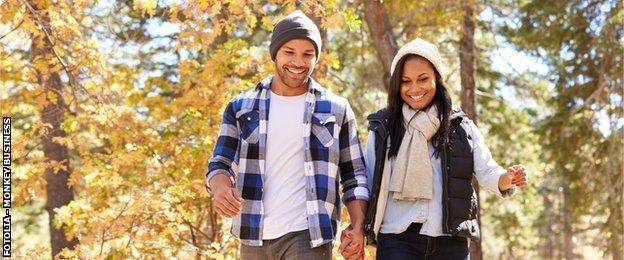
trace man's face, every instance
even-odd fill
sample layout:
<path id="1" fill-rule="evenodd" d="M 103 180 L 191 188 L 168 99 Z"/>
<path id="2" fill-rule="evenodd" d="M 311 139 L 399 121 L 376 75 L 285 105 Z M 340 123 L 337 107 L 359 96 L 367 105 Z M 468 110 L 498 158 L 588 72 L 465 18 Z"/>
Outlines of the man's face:
<path id="1" fill-rule="evenodd" d="M 294 39 L 283 44 L 277 52 L 275 59 L 276 73 L 282 83 L 290 88 L 296 88 L 301 87 L 307 84 L 307 80 L 313 71 L 317 61 L 316 58 L 315 46 L 309 40 L 301 39 Z"/>

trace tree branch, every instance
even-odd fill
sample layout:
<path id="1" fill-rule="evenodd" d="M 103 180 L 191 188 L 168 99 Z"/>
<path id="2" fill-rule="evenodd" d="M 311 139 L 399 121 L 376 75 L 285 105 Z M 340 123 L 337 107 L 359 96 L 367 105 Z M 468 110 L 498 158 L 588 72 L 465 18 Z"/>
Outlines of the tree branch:
<path id="1" fill-rule="evenodd" d="M 7 33 L 1 36 L 0 39 L 1 40 L 10 34 L 14 31 L 16 30 L 23 24 L 24 20 L 25 19 L 22 19 L 17 26 L 16 26 Z"/>
<path id="2" fill-rule="evenodd" d="M 34 18 L 35 18 L 36 22 L 44 33 L 46 41 L 50 44 L 50 48 L 55 57 L 61 65 L 63 69 L 66 73 L 69 80 L 69 84 L 79 89 L 84 93 L 91 98 L 95 100 L 99 103 L 101 102 L 97 97 L 90 94 L 89 95 L 88 91 L 81 86 L 76 82 L 76 77 L 70 71 L 68 67 L 66 62 L 62 59 L 58 53 L 54 48 L 55 44 L 52 40 L 50 33 L 45 25 L 41 20 L 36 10 L 32 6 L 31 4 L 24 0 L 20 0 L 28 9 Z"/>

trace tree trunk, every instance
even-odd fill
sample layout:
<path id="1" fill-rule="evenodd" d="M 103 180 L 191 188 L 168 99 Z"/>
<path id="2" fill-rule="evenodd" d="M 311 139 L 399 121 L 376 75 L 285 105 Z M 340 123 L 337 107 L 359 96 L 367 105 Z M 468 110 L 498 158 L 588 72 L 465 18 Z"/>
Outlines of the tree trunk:
<path id="1" fill-rule="evenodd" d="M 566 185 L 564 185 L 563 190 L 563 232 L 564 256 L 566 260 L 570 260 L 574 259 L 574 250 L 573 252 L 574 247 L 572 225 L 572 212 L 570 207 L 573 207 L 569 197 L 570 191 L 569 187 Z"/>
<path id="2" fill-rule="evenodd" d="M 613 259 L 624 259 L 624 227 L 623 223 L 624 211 L 624 205 L 622 199 L 624 188 L 624 156 L 622 149 L 624 143 L 621 130 L 616 129 L 617 124 L 612 121 L 610 131 L 614 137 L 608 146 L 608 154 L 612 155 L 605 166 L 606 174 L 602 175 L 606 182 L 603 184 L 608 192 L 609 216 L 607 220 L 607 227 L 610 234 L 608 250 Z M 597 91 L 607 86 L 606 68 L 615 63 L 615 57 L 603 52 L 598 81 L 596 87 Z M 608 110 L 609 117 L 621 118 L 622 114 L 617 112 L 615 108 L 624 106 L 624 101 L 617 102 L 609 101 Z M 617 41 L 617 37 L 613 27 L 614 23 L 607 23 L 603 31 L 604 37 Z M 608 21 L 613 20 L 617 14 L 621 14 L 622 4 L 620 0 L 613 9 L 609 13 L 607 17 Z M 605 93 L 605 90 L 600 93 Z M 622 90 L 620 85 L 620 91 Z M 595 99 L 600 100 L 600 98 Z"/>
<path id="3" fill-rule="evenodd" d="M 393 36 L 392 27 L 385 6 L 380 1 L 374 0 L 364 0 L 364 17 L 369 29 L 373 45 L 376 50 L 378 57 L 382 64 L 383 68 L 383 80 L 386 91 L 389 88 L 389 81 L 391 74 L 391 67 L 392 61 L 398 50 L 399 49 L 394 34 Z"/>
<path id="4" fill-rule="evenodd" d="M 555 233 L 553 223 L 553 203 L 549 195 L 550 195 L 549 188 L 551 184 L 549 181 L 544 181 L 541 188 L 544 192 L 543 196 L 544 206 L 543 214 L 545 219 L 544 223 L 539 230 L 542 235 L 540 243 L 540 255 L 541 259 L 554 259 L 555 244 L 553 242 L 552 235 L 545 235 Z"/>
<path id="5" fill-rule="evenodd" d="M 603 178 L 607 181 L 604 185 L 609 195 L 607 198 L 609 205 L 609 216 L 607 220 L 607 228 L 610 235 L 608 250 L 613 260 L 614 259 L 624 259 L 624 235 L 623 216 L 624 206 L 622 203 L 622 192 L 624 189 L 624 178 L 623 174 L 624 170 L 624 164 L 622 164 L 622 142 L 621 136 L 619 140 L 609 145 L 609 154 L 614 155 L 606 165 L 606 173 Z M 615 136 L 617 130 L 613 127 L 611 129 Z"/>
<path id="6" fill-rule="evenodd" d="M 68 181 L 71 173 L 69 153 L 67 147 L 52 140 L 56 137 L 62 137 L 67 134 L 60 128 L 60 124 L 64 121 L 64 114 L 68 106 L 64 103 L 62 95 L 62 85 L 59 74 L 55 69 L 53 64 L 50 62 L 47 69 L 44 71 L 37 68 L 37 77 L 38 83 L 44 88 L 47 102 L 41 112 L 41 121 L 49 126 L 48 131 L 42 134 L 41 139 L 44 155 L 47 162 L 58 162 L 63 166 L 57 171 L 51 168 L 46 168 L 45 172 L 47 199 L 45 207 L 49 217 L 49 223 L 52 252 L 53 258 L 65 248 L 72 249 L 78 244 L 78 239 L 67 240 L 64 226 L 56 228 L 54 224 L 54 219 L 56 214 L 54 210 L 66 205 L 74 199 L 73 188 L 68 186 Z M 52 44 L 43 31 L 32 35 L 31 55 L 33 61 L 40 60 L 51 60 L 55 55 L 52 48 Z M 49 33 L 50 21 L 45 11 L 41 11 L 35 0 L 30 3 L 37 15 L 32 15 L 32 19 L 39 22 L 43 27 L 42 30 L 47 30 Z"/>
<path id="7" fill-rule="evenodd" d="M 320 31 L 320 35 L 322 40 L 322 46 L 320 51 L 326 50 L 329 48 L 327 36 L 327 31 L 325 28 L 321 27 L 322 19 L 322 18 L 312 13 L 310 15 L 311 19 L 315 22 Z M 328 64 L 327 63 L 319 64 L 317 60 L 317 65 L 312 75 L 314 79 L 326 78 L 327 77 L 326 73 L 327 73 Z"/>
<path id="8" fill-rule="evenodd" d="M 460 97 L 462 110 L 476 123 L 478 118 L 477 117 L 475 91 L 475 69 L 476 61 L 474 36 L 475 32 L 475 17 L 474 8 L 470 2 L 470 1 L 462 6 L 464 12 L 464 16 L 462 22 L 462 34 L 459 47 L 461 88 L 461 92 Z"/>
<path id="9" fill-rule="evenodd" d="M 612 259 L 623 259 L 624 257 L 623 251 L 624 245 L 622 237 L 622 222 L 621 208 L 617 206 L 615 202 L 616 198 L 610 198 L 609 202 L 614 207 L 610 208 L 610 213 L 607 221 L 607 225 L 609 230 L 609 249 Z"/>
<path id="10" fill-rule="evenodd" d="M 460 97 L 462 110 L 477 124 L 477 117 L 475 93 L 475 67 L 476 63 L 475 56 L 475 44 L 474 40 L 475 28 L 475 13 L 471 1 L 463 3 L 462 7 L 464 14 L 462 22 L 462 34 L 459 47 L 461 88 L 461 93 Z M 482 246 L 480 241 L 472 241 L 470 244 L 470 255 L 472 260 L 479 260 L 483 259 L 482 250 Z M 473 179 L 473 184 L 477 197 L 477 219 L 479 226 L 481 226 L 480 213 L 479 187 L 477 182 Z"/>

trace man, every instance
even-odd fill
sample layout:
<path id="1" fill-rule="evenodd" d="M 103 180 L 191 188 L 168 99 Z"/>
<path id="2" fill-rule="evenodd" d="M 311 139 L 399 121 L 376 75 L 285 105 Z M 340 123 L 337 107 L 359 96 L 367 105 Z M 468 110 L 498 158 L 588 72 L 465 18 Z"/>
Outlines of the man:
<path id="1" fill-rule="evenodd" d="M 213 193 L 213 206 L 218 214 L 233 218 L 231 233 L 241 240 L 240 259 L 331 259 L 332 243 L 336 235 L 340 213 L 340 200 L 338 184 L 342 184 L 344 195 L 342 199 L 347 206 L 353 227 L 349 232 L 355 237 L 351 250 L 358 248 L 361 256 L 364 248 L 363 222 L 369 194 L 362 153 L 357 133 L 355 116 L 346 100 L 331 93 L 316 82 L 310 76 L 319 57 L 322 43 L 319 30 L 312 20 L 299 11 L 295 11 L 277 23 L 271 36 L 270 53 L 275 65 L 275 74 L 263 80 L 252 90 L 242 93 L 229 102 L 224 112 L 221 128 L 206 177 L 207 189 Z M 238 171 L 233 170 L 233 164 L 237 164 Z"/>

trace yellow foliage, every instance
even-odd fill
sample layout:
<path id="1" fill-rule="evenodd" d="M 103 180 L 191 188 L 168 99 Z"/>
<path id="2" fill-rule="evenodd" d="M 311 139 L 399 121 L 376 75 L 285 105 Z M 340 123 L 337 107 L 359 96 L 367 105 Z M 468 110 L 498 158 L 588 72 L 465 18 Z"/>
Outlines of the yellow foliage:
<path id="1" fill-rule="evenodd" d="M 234 259 L 238 243 L 228 232 L 229 222 L 216 216 L 212 210 L 210 195 L 205 191 L 204 178 L 225 104 L 240 92 L 254 87 L 259 80 L 273 73 L 274 67 L 268 54 L 267 37 L 277 18 L 266 15 L 262 5 L 256 1 L 189 1 L 171 5 L 166 11 L 153 0 L 132 1 L 131 7 L 115 9 L 104 18 L 92 14 L 91 7 L 106 8 L 104 3 L 85 1 L 58 1 L 44 7 L 50 21 L 50 35 L 56 54 L 33 60 L 15 50 L 26 51 L 33 46 L 45 46 L 47 37 L 30 15 L 22 15 L 25 9 L 14 0 L 0 6 L 0 25 L 16 23 L 17 16 L 24 17 L 24 22 L 15 33 L 35 40 L 20 45 L 22 39 L 0 47 L 0 102 L 3 114 L 12 114 L 21 119 L 17 122 L 15 154 L 17 158 L 14 193 L 16 205 L 27 207 L 33 200 L 46 198 L 44 168 L 72 170 L 68 184 L 75 189 L 75 199 L 68 205 L 58 208 L 53 225 L 65 227 L 67 237 L 77 237 L 80 242 L 76 250 L 64 252 L 64 256 L 89 259 L 114 258 L 212 257 L 218 259 Z M 174 72 L 163 76 L 163 69 L 147 69 L 144 63 L 155 65 L 145 52 L 128 47 L 131 40 L 119 19 L 124 14 L 138 24 L 149 19 L 162 19 L 180 28 L 171 44 L 158 51 L 177 55 Z M 64 121 L 59 123 L 66 136 L 53 140 L 69 148 L 71 157 L 69 162 L 45 161 L 39 137 L 50 133 L 51 125 L 41 124 L 41 110 L 50 102 L 57 102 L 61 97 L 69 106 Z M 345 26 L 337 5 L 307 0 L 302 9 L 320 16 L 326 28 Z M 45 80 L 58 73 L 64 85 L 61 93 L 45 92 L 37 77 Z M 320 65 L 337 70 L 341 65 L 337 54 L 324 51 Z M 280 1 L 273 0 L 269 3 L 284 6 L 281 16 L 296 8 L 296 0 Z M 215 42 L 222 33 L 231 34 L 225 42 Z M 331 87 L 328 78 L 320 78 L 321 83 Z M 40 249 L 30 251 L 29 256 L 40 254 Z M 116 36 L 129 38 L 125 43 Z M 63 68 L 59 58 L 68 66 Z M 163 17 L 154 16 L 162 11 Z"/>
<path id="2" fill-rule="evenodd" d="M 138 1 L 134 1 L 134 6 L 132 7 L 136 9 L 143 10 L 149 16 L 153 16 L 155 12 L 155 9 L 157 5 L 157 1 L 155 0 L 140 0 Z"/>

